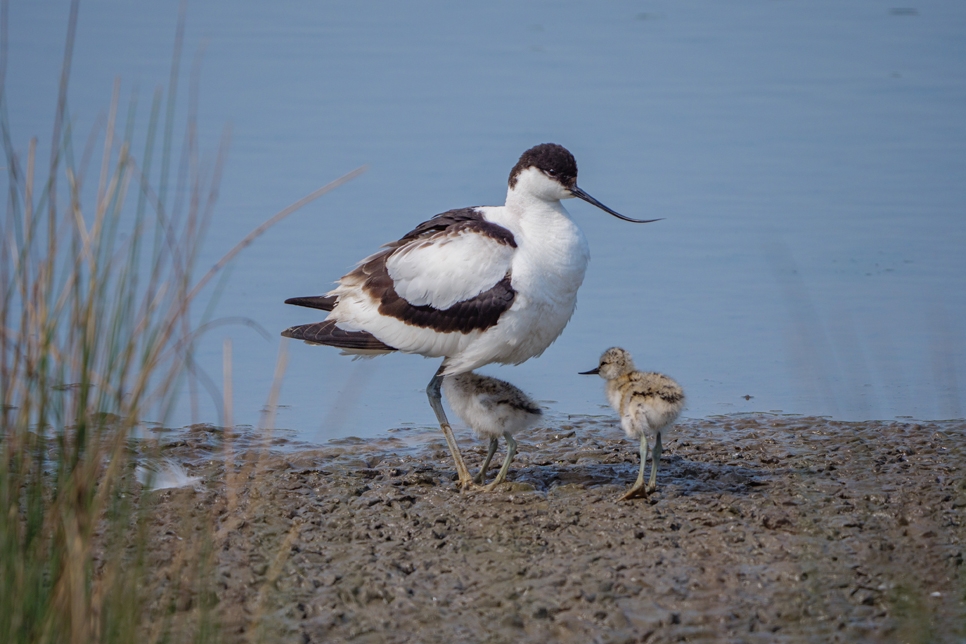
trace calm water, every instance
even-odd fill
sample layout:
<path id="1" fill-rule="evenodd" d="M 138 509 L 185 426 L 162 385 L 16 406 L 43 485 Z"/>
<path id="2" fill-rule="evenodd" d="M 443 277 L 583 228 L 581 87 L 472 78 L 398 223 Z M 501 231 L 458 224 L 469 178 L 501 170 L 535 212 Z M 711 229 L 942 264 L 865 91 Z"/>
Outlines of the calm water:
<path id="1" fill-rule="evenodd" d="M 629 217 L 666 219 L 643 227 L 621 222 L 579 201 L 566 204 L 589 239 L 593 258 L 572 323 L 545 355 L 518 367 L 488 367 L 483 371 L 509 379 L 559 413 L 601 413 L 602 381 L 579 377 L 608 345 L 623 345 L 646 367 L 673 374 L 690 393 L 689 416 L 772 410 L 859 419 L 963 417 L 966 398 L 966 4 L 954 1 L 895 6 L 889 2 L 698 2 L 434 3 L 192 2 L 188 9 L 184 78 L 196 57 L 201 61 L 201 127 L 205 149 L 213 150 L 223 124 L 231 123 L 234 136 L 206 261 L 211 263 L 261 221 L 326 182 L 364 163 L 372 168 L 361 178 L 312 204 L 272 230 L 238 259 L 217 310 L 224 316 L 247 316 L 272 332 L 271 342 L 242 325 L 217 329 L 202 348 L 201 362 L 220 382 L 222 340 L 233 338 L 237 422 L 255 423 L 269 391 L 281 329 L 317 316 L 282 304 L 284 297 L 322 293 L 357 260 L 437 212 L 460 206 L 502 203 L 509 170 L 522 150 L 538 142 L 557 141 L 575 152 L 583 188 Z M 438 363 L 409 355 L 354 362 L 329 349 L 291 343 L 278 423 L 308 440 L 380 434 L 390 428 L 435 422 L 422 390 Z M 81 141 L 108 104 L 114 76 L 121 76 L 123 95 L 139 87 L 145 121 L 150 92 L 168 79 L 178 3 L 129 3 L 102 0 L 82 3 L 69 103 Z M 7 107 L 19 150 L 36 133 L 47 150 L 66 26 L 67 2 L 11 3 Z M 202 395 L 198 420 L 217 422 L 217 410 Z M 188 398 L 172 423 L 192 421 Z"/>

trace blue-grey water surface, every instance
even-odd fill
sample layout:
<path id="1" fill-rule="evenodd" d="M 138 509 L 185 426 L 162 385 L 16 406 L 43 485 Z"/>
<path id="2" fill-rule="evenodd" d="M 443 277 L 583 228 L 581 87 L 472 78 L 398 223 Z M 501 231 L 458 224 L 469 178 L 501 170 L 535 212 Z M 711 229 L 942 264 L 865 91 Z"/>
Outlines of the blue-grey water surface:
<path id="1" fill-rule="evenodd" d="M 602 382 L 580 376 L 609 345 L 625 346 L 643 366 L 678 378 L 689 394 L 688 416 L 775 410 L 848 419 L 963 417 L 966 370 L 966 5 L 950 0 L 896 7 L 891 2 L 486 2 L 212 2 L 189 2 L 179 105 L 184 116 L 190 67 L 199 60 L 201 146 L 212 156 L 223 124 L 232 124 L 231 149 L 204 264 L 211 264 L 255 226 L 288 204 L 355 167 L 369 163 L 368 173 L 303 209 L 269 232 L 237 259 L 217 310 L 220 316 L 247 316 L 271 332 L 270 342 L 243 325 L 211 332 L 198 359 L 220 383 L 222 339 L 234 341 L 235 422 L 256 424 L 269 391 L 282 329 L 320 316 L 281 304 L 286 297 L 321 293 L 358 260 L 434 214 L 454 207 L 503 203 L 509 170 L 523 150 L 544 140 L 562 143 L 576 155 L 582 188 L 629 217 L 665 219 L 643 227 L 621 222 L 579 201 L 565 204 L 588 237 L 593 258 L 571 324 L 543 356 L 516 367 L 485 367 L 529 392 L 556 415 L 602 413 Z M 348 435 L 371 436 L 395 427 L 434 424 L 423 389 L 439 364 L 405 354 L 354 362 L 331 349 L 290 342 L 278 423 L 313 441 Z M 70 90 L 70 109 L 80 141 L 108 108 L 113 78 L 120 75 L 123 97 L 138 87 L 144 124 L 153 87 L 167 83 L 179 3 L 82 2 Z M 47 151 L 69 4 L 62 2 L 11 3 L 6 103 L 18 151 L 36 134 Z M 169 423 L 219 422 L 217 410 L 200 388 L 201 407 L 194 419 L 187 398 Z"/>

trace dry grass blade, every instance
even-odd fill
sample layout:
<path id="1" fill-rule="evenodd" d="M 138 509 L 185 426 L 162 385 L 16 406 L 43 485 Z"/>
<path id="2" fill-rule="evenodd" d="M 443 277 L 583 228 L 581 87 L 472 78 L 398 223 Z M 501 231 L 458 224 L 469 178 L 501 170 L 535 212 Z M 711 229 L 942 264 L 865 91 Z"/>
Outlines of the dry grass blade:
<path id="1" fill-rule="evenodd" d="M 284 209 L 266 221 L 250 233 L 215 264 L 198 282 L 188 297 L 189 301 L 195 297 L 199 291 L 241 251 L 269 229 L 304 206 L 325 194 L 364 173 L 369 167 L 362 166 L 323 186 Z"/>

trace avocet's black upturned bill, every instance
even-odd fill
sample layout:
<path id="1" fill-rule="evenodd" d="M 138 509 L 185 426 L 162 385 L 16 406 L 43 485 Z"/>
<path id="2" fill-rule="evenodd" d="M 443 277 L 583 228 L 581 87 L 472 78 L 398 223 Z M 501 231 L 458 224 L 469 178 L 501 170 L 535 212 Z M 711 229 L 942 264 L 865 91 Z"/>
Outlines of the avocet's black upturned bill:
<path id="1" fill-rule="evenodd" d="M 583 280 L 589 258 L 587 240 L 559 201 L 578 197 L 627 222 L 646 223 L 657 220 L 634 220 L 613 211 L 576 186 L 577 166 L 574 158 L 563 146 L 547 143 L 526 150 L 510 173 L 505 206 L 465 208 L 439 214 L 363 261 L 339 281 L 337 287 L 325 295 L 290 299 L 285 302 L 331 312 L 323 322 L 290 327 L 282 335 L 312 343 L 338 347 L 349 353 L 370 355 L 395 351 L 445 358 L 427 388 L 428 397 L 454 458 L 461 486 L 472 486 L 472 479 L 463 461 L 442 406 L 440 389 L 443 376 L 464 373 L 489 363 L 518 364 L 540 354 L 559 336 L 575 309 L 577 291 Z"/>

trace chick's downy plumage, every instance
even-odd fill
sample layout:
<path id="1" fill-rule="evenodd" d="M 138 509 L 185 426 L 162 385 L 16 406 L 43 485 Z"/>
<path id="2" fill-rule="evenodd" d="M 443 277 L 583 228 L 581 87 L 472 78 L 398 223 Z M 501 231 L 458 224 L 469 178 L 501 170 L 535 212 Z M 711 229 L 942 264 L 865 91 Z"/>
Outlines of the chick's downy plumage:
<path id="1" fill-rule="evenodd" d="M 664 374 L 636 370 L 630 353 L 620 347 L 612 347 L 602 354 L 597 368 L 583 373 L 600 375 L 606 381 L 605 392 L 608 402 L 620 416 L 621 426 L 628 438 L 640 440 L 641 465 L 637 482 L 622 498 L 627 499 L 656 490 L 656 477 L 662 449 L 662 433 L 677 419 L 685 404 L 684 392 L 678 383 Z M 646 488 L 644 484 L 644 470 L 647 458 L 649 441 L 653 442 L 651 476 Z"/>
<path id="2" fill-rule="evenodd" d="M 485 481 L 486 472 L 498 445 L 498 438 L 502 436 L 507 442 L 507 456 L 497 476 L 487 489 L 492 489 L 505 480 L 510 465 L 516 453 L 514 434 L 535 424 L 541 417 L 542 411 L 530 397 L 513 385 L 505 381 L 471 372 L 443 377 L 442 390 L 454 412 L 475 431 L 479 438 L 489 439 L 488 454 L 475 481 L 481 484 Z"/>

